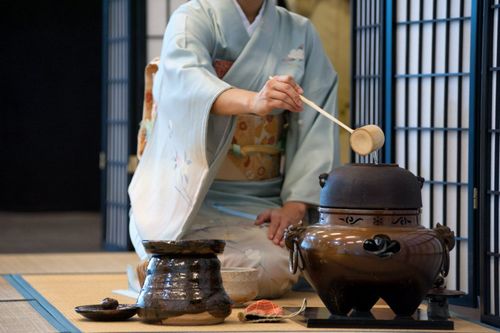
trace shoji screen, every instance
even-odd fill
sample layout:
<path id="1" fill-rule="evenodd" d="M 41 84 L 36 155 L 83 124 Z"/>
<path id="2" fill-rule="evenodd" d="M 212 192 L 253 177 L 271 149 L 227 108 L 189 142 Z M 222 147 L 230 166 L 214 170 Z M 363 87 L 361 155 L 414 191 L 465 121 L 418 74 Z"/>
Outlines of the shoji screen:
<path id="1" fill-rule="evenodd" d="M 104 4 L 104 39 L 103 46 L 104 50 L 103 97 L 103 150 L 100 163 L 104 173 L 103 207 L 105 220 L 104 229 L 104 242 L 107 249 L 128 249 L 128 199 L 127 195 L 128 177 L 127 169 L 129 156 L 129 123 L 130 101 L 129 95 L 130 89 L 130 47 L 131 41 L 130 18 L 130 0 L 106 0 Z"/>
<path id="2" fill-rule="evenodd" d="M 451 267 L 447 281 L 447 288 L 462 290 L 470 294 L 460 300 L 467 304 L 475 304 L 474 271 L 474 217 L 474 148 L 474 130 L 473 125 L 474 113 L 470 111 L 471 96 L 470 92 L 471 42 L 476 36 L 471 35 L 472 8 L 477 5 L 475 0 L 408 0 L 402 1 L 380 0 L 355 0 L 353 4 L 353 74 L 355 81 L 353 89 L 353 127 L 371 123 L 382 124 L 386 135 L 386 144 L 382 161 L 397 164 L 426 179 L 422 192 L 423 205 L 422 218 L 424 227 L 433 227 L 438 223 L 446 225 L 456 232 L 457 245 L 451 253 Z M 374 159 L 355 157 L 356 162 L 369 162 Z"/>
<path id="3" fill-rule="evenodd" d="M 352 128 L 357 128 L 369 124 L 377 124 L 382 127 L 383 105 L 382 90 L 383 39 L 383 24 L 384 5 L 383 1 L 361 0 L 363 1 L 353 1 L 352 10 L 353 8 L 352 22 L 354 34 L 352 43 L 353 51 L 352 76 L 353 78 L 351 91 L 355 92 L 351 101 L 352 114 L 351 117 Z M 380 159 L 382 156 L 375 156 L 361 157 L 358 155 L 354 155 L 354 161 L 359 162 L 368 162 L 376 158 Z"/>
<path id="4" fill-rule="evenodd" d="M 483 77 L 481 114 L 482 135 L 481 148 L 481 191 L 480 212 L 482 224 L 481 243 L 481 270 L 484 274 L 481 287 L 482 301 L 482 320 L 500 327 L 500 183 L 500 44 L 499 40 L 500 22 L 500 0 L 494 0 L 484 1 L 483 58 Z"/>
<path id="5" fill-rule="evenodd" d="M 102 106 L 102 150 L 100 158 L 100 165 L 102 172 L 102 211 L 105 219 L 104 228 L 104 244 L 106 249 L 121 250 L 127 250 L 131 247 L 128 235 L 128 219 L 129 205 L 127 191 L 131 173 L 135 165 L 136 136 L 139 125 L 137 114 L 142 114 L 144 58 L 144 24 L 145 10 L 143 1 L 123 0 L 103 0 L 103 49 Z"/>
<path id="6" fill-rule="evenodd" d="M 125 250 L 130 248 L 128 233 L 128 220 L 129 206 L 127 190 L 130 176 L 136 166 L 135 149 L 137 132 L 142 115 L 144 66 L 146 62 L 160 54 L 163 33 L 169 16 L 184 0 L 147 0 L 147 2 L 128 0 L 104 0 L 103 5 L 103 122 L 103 147 L 100 159 L 100 164 L 103 171 L 103 214 L 105 218 L 104 231 L 104 242 L 107 249 Z"/>
<path id="7" fill-rule="evenodd" d="M 470 112 L 469 108 L 470 34 L 471 1 L 456 0 L 436 1 L 432 0 L 394 1 L 395 26 L 393 51 L 394 67 L 394 140 L 394 161 L 401 166 L 426 179 L 422 192 L 423 206 L 423 224 L 428 227 L 433 227 L 438 223 L 446 225 L 456 232 L 457 240 L 456 248 L 451 252 L 451 266 L 448 278 L 448 288 L 469 291 L 469 213 L 472 208 L 469 204 L 469 178 L 471 172 L 469 142 L 471 131 L 469 127 Z"/>

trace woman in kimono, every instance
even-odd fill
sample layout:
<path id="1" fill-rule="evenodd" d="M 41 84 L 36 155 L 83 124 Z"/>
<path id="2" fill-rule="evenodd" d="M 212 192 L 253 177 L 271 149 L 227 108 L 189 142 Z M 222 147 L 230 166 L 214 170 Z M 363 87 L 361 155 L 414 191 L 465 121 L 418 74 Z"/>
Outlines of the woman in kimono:
<path id="1" fill-rule="evenodd" d="M 303 107 L 299 94 L 304 95 L 332 113 L 336 113 L 337 76 L 324 52 L 317 34 L 307 19 L 276 6 L 273 0 L 192 0 L 181 6 L 171 17 L 164 37 L 159 66 L 154 83 L 153 94 L 157 109 L 157 118 L 140 163 L 128 188 L 131 201 L 130 235 L 139 257 L 147 259 L 141 240 L 220 239 L 226 240 L 226 247 L 220 258 L 223 267 L 256 267 L 259 271 L 259 296 L 269 298 L 282 296 L 298 279 L 288 271 L 288 252 L 283 246 L 283 233 L 289 225 L 298 223 L 304 218 L 307 207 L 319 203 L 318 175 L 330 171 L 336 162 L 336 127 L 312 109 Z"/>

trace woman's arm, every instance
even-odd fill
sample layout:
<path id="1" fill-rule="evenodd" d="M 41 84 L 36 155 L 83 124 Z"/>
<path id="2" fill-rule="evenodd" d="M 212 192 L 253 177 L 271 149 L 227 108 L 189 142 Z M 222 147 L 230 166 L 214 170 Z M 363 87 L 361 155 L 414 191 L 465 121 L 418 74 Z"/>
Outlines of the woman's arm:
<path id="1" fill-rule="evenodd" d="M 259 92 L 255 92 L 236 88 L 229 89 L 220 94 L 212 106 L 211 113 L 221 115 L 255 114 L 260 116 L 264 116 L 276 109 L 285 109 L 294 112 L 299 112 L 303 110 L 303 105 L 299 95 L 303 93 L 302 88 L 296 83 L 291 76 L 284 75 L 282 76 L 276 76 L 272 79 L 268 80 L 264 86 Z"/>

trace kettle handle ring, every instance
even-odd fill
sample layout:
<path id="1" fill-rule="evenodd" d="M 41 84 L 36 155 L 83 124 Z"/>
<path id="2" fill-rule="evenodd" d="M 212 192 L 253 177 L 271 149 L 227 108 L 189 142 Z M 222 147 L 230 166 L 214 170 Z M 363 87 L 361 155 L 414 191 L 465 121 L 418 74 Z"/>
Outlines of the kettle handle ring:
<path id="1" fill-rule="evenodd" d="M 289 258 L 289 269 L 292 274 L 295 274 L 297 271 L 297 269 L 303 270 L 304 268 L 302 255 L 300 252 L 298 244 L 296 239 L 292 240 L 293 247 L 294 248 L 289 251 L 290 260 Z"/>

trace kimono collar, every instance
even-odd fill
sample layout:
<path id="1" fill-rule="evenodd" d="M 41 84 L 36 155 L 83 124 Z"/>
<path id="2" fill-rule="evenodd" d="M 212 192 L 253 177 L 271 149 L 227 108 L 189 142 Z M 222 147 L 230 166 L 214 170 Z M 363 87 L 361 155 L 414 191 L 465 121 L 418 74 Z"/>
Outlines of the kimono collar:
<path id="1" fill-rule="evenodd" d="M 235 5 L 242 19 L 242 21 L 247 32 L 250 37 L 258 26 L 261 20 L 266 1 L 267 0 L 264 0 L 259 11 L 257 15 L 252 23 L 250 23 L 246 15 L 241 8 L 237 1 L 238 0 L 232 0 Z"/>
<path id="2" fill-rule="evenodd" d="M 244 45 L 251 39 L 246 29 L 238 11 L 241 10 L 234 0 L 214 0 L 209 2 L 215 12 L 218 24 L 223 31 L 230 32 L 225 34 L 226 42 L 231 45 Z M 273 23 L 276 16 L 275 2 L 272 0 L 265 0 L 258 14 L 262 13 L 261 20 L 256 27 L 255 32 L 261 29 L 266 25 L 268 26 L 267 30 L 271 35 Z M 257 33 L 252 33 L 252 39 Z"/>
<path id="3" fill-rule="evenodd" d="M 230 84 L 245 89 L 257 91 L 261 88 L 270 75 L 274 75 L 274 72 L 268 72 L 269 68 L 265 69 L 263 62 L 269 64 L 268 58 L 274 43 L 281 42 L 278 31 L 279 19 L 275 3 L 271 0 L 266 0 L 263 6 L 262 18 L 260 23 L 251 37 L 248 36 L 233 0 L 216 0 L 210 2 L 217 15 L 217 19 L 221 29 L 226 32 L 224 35 L 226 43 L 234 43 L 231 45 L 239 45 L 241 49 L 235 61 L 223 79 Z"/>

